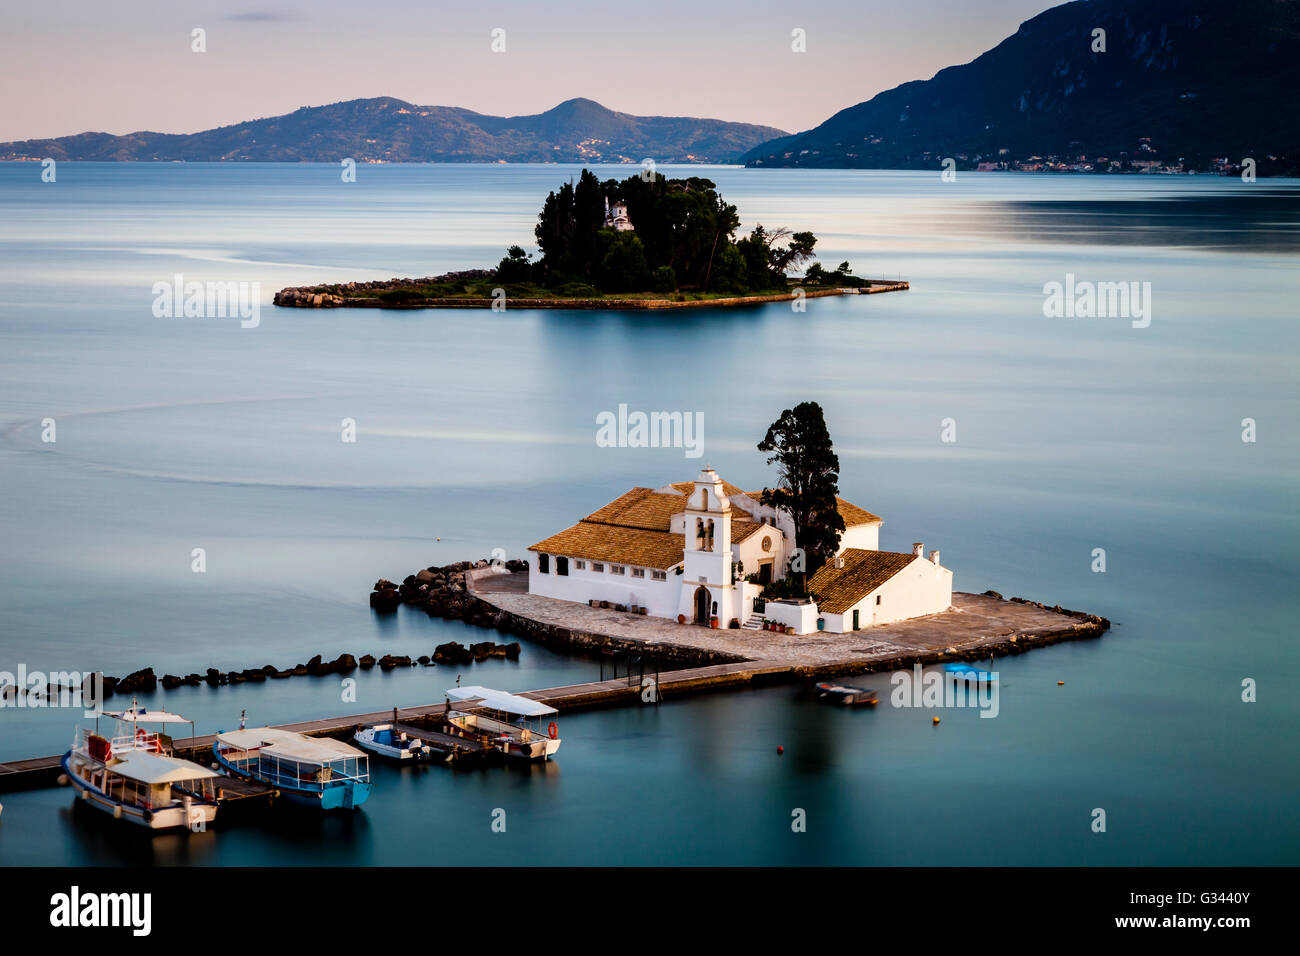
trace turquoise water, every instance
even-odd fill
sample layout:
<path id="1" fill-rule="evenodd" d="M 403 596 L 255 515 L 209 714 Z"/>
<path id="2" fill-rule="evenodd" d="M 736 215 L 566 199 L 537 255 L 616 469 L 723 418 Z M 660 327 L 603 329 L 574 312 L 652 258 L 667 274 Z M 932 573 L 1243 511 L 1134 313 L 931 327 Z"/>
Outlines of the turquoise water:
<path id="1" fill-rule="evenodd" d="M 84 815 L 64 789 L 2 796 L 0 863 L 377 863 L 1292 864 L 1300 862 L 1294 581 L 1300 566 L 1296 482 L 1300 467 L 1296 378 L 1300 182 L 1206 178 L 1103 178 L 904 173 L 710 169 L 745 222 L 813 229 L 824 263 L 912 281 L 911 292 L 735 310 L 665 313 L 303 311 L 273 309 L 269 298 L 285 284 L 432 274 L 496 261 L 508 244 L 527 241 L 540 200 L 577 167 L 374 166 L 346 185 L 332 166 L 59 165 L 57 183 L 41 183 L 38 165 L 0 164 L 0 670 L 197 671 L 299 663 L 315 653 L 420 653 L 482 632 L 405 611 L 380 620 L 365 605 L 371 583 L 427 565 L 522 550 L 629 488 L 691 478 L 703 463 L 676 449 L 597 448 L 594 416 L 618 408 L 704 412 L 704 459 L 746 488 L 773 480 L 754 444 L 782 409 L 807 398 L 822 403 L 841 459 L 841 493 L 884 517 L 882 548 L 939 547 L 960 591 L 992 589 L 1107 615 L 1116 625 L 1105 638 L 1003 659 L 999 718 L 890 708 L 851 714 L 818 705 L 791 686 L 565 716 L 559 759 L 533 771 L 377 770 L 374 796 L 355 817 L 310 822 L 280 813 L 264 825 L 149 840 Z M 160 692 L 143 702 L 185 712 L 206 732 L 248 718 L 263 723 L 433 701 L 461 671 L 442 668 L 358 675 L 357 703 L 343 703 L 336 678 Z M 1151 282 L 1153 320 L 1044 318 L 1042 285 L 1070 273 L 1083 280 Z M 261 321 L 154 318 L 152 285 L 179 272 L 188 280 L 260 282 Z M 517 691 L 593 679 L 599 664 L 527 644 L 521 658 L 462 669 L 474 681 Z M 0 708 L 0 760 L 65 749 L 77 714 Z M 340 442 L 341 419 L 357 420 L 358 442 Z M 491 832 L 493 809 L 507 810 L 507 833 Z M 1091 832 L 1093 808 L 1107 810 L 1107 832 Z M 807 833 L 790 831 L 794 808 L 807 811 Z M 1242 418 L 1255 419 L 1258 441 L 1242 443 Z M 1107 572 L 1091 572 L 1093 548 L 1106 549 Z M 208 571 L 191 572 L 191 549 L 202 547 Z M 1257 681 L 1257 703 L 1240 701 L 1245 678 Z M 41 442 L 44 418 L 57 421 L 57 442 Z M 956 443 L 939 440 L 943 419 L 956 421 Z M 887 698 L 887 676 L 866 680 Z"/>

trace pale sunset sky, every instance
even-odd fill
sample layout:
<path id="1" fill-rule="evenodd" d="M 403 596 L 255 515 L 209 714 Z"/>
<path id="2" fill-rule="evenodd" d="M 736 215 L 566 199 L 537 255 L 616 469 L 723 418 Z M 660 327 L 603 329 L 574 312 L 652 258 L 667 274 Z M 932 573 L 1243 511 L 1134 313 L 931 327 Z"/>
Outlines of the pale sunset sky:
<path id="1" fill-rule="evenodd" d="M 640 115 L 687 115 L 765 124 L 791 131 L 810 129 L 835 112 L 908 80 L 928 78 L 943 67 L 968 61 L 1014 32 L 1020 23 L 1054 4 L 1053 0 L 864 0 L 662 0 L 651 4 L 602 0 L 439 2 L 412 0 L 272 0 L 264 5 L 166 0 L 41 0 L 35 3 L 6 2 L 0 20 L 0 142 L 94 131 L 120 134 L 140 130 L 186 133 L 342 100 L 389 95 L 423 105 L 459 106 L 494 115 L 533 114 L 574 96 L 591 98 L 614 110 Z M 207 30 L 207 53 L 192 53 L 190 37 L 195 26 Z M 506 53 L 492 54 L 489 35 L 496 26 L 506 30 Z M 807 53 L 791 52 L 791 31 L 798 26 L 807 32 Z"/>

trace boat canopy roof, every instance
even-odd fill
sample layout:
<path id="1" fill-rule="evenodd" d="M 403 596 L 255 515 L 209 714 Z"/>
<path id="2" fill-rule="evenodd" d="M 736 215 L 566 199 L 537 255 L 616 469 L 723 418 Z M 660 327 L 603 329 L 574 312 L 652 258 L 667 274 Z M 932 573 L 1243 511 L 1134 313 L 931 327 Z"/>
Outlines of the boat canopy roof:
<path id="1" fill-rule="evenodd" d="M 104 712 L 103 716 L 123 721 L 132 721 L 140 723 L 192 723 L 189 719 L 177 714 L 158 710 L 152 711 L 141 709 L 133 708 L 119 712 Z"/>
<path id="2" fill-rule="evenodd" d="M 538 717 L 559 714 L 558 710 L 535 700 L 475 685 L 448 689 L 446 695 L 451 700 L 485 707 L 499 711 L 525 717 Z"/>
<path id="3" fill-rule="evenodd" d="M 261 749 L 263 754 L 297 762 L 324 764 L 343 759 L 365 758 L 364 752 L 345 743 L 326 737 L 316 738 L 290 731 L 266 727 L 219 733 L 216 738 L 222 743 L 241 750 Z"/>
<path id="4" fill-rule="evenodd" d="M 111 771 L 120 776 L 150 785 L 167 784 L 198 779 L 213 778 L 219 776 L 216 772 L 189 761 L 142 751 L 129 751 L 119 760 L 111 765 Z"/>

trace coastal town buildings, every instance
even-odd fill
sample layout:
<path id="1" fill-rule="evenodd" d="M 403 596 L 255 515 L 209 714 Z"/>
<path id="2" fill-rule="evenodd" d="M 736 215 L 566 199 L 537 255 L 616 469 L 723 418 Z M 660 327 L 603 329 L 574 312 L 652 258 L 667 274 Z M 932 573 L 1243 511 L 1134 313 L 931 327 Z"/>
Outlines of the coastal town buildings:
<path id="1" fill-rule="evenodd" d="M 599 603 L 707 627 L 757 626 L 765 619 L 792 627 L 797 634 L 821 630 L 839 633 L 948 610 L 952 599 L 952 572 L 940 565 L 938 550 L 926 556 L 921 542 L 909 554 L 879 551 L 881 518 L 843 499 L 836 499 L 845 524 L 838 553 L 808 580 L 808 592 L 816 598 L 765 600 L 764 587 L 786 577 L 797 545 L 793 520 L 787 511 L 760 502 L 760 492 L 746 492 L 722 479 L 708 466 L 695 479 L 654 488 L 637 487 L 529 549 L 529 594 L 586 604 Z"/>

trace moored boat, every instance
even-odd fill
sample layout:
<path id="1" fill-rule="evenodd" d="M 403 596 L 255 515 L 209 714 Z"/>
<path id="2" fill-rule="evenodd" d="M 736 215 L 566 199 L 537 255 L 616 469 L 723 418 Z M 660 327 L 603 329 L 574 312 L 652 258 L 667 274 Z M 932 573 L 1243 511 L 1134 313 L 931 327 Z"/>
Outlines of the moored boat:
<path id="1" fill-rule="evenodd" d="M 362 728 L 352 737 L 358 747 L 376 755 L 403 762 L 416 762 L 429 759 L 433 751 L 424 741 L 410 736 L 405 732 L 395 729 L 391 722 Z"/>
<path id="2" fill-rule="evenodd" d="M 328 738 L 316 738 L 290 731 L 266 727 L 218 733 L 213 744 L 213 753 L 219 765 L 228 773 L 268 784 L 292 802 L 325 810 L 353 809 L 362 805 L 370 794 L 369 757 L 363 752 L 345 743 Z"/>
<path id="3" fill-rule="evenodd" d="M 816 685 L 819 698 L 844 705 L 851 706 L 875 706 L 878 702 L 877 692 L 869 689 L 824 682 Z"/>
<path id="4" fill-rule="evenodd" d="M 951 662 L 944 665 L 944 672 L 955 679 L 967 682 L 996 682 L 998 673 L 966 663 L 958 662 Z"/>
<path id="5" fill-rule="evenodd" d="M 179 715 L 138 710 L 134 703 L 130 711 L 105 715 L 117 720 L 118 732 L 109 738 L 87 728 L 79 728 L 73 746 L 60 760 L 67 780 L 85 803 L 122 820 L 153 830 L 181 828 L 201 830 L 215 819 L 218 807 L 215 781 L 220 775 L 195 763 L 172 756 L 169 737 L 140 727 L 139 723 L 190 723 Z"/>
<path id="6" fill-rule="evenodd" d="M 558 750 L 561 742 L 556 721 L 557 710 L 535 700 L 475 685 L 449 689 L 446 693 L 447 701 L 446 720 L 451 734 L 476 740 L 511 758 L 530 760 L 546 760 Z"/>

